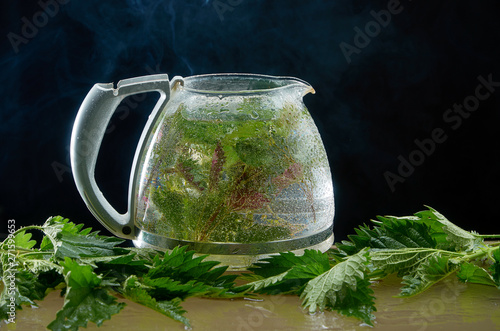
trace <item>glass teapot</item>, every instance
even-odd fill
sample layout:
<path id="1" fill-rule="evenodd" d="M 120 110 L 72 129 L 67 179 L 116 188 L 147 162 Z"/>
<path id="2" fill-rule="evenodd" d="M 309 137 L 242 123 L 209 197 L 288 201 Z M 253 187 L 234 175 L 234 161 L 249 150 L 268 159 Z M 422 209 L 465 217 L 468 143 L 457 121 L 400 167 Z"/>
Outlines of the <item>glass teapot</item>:
<path id="1" fill-rule="evenodd" d="M 76 185 L 85 203 L 96 218 L 116 236 L 133 240 L 135 246 L 166 250 L 182 244 L 200 254 L 206 254 L 235 270 L 243 269 L 259 259 L 278 252 L 293 251 L 300 254 L 305 249 L 327 250 L 333 243 L 334 198 L 332 180 L 326 153 L 316 126 L 302 100 L 303 96 L 315 90 L 307 83 L 297 78 L 247 74 L 216 74 L 169 78 L 164 74 L 121 80 L 114 89 L 113 84 L 96 84 L 89 92 L 82 104 L 75 121 L 71 139 L 71 164 Z M 125 97 L 143 92 L 158 92 L 160 96 L 142 132 L 133 162 L 129 186 L 128 211 L 124 214 L 118 213 L 103 196 L 94 178 L 94 171 L 100 145 L 109 121 L 116 108 Z"/>

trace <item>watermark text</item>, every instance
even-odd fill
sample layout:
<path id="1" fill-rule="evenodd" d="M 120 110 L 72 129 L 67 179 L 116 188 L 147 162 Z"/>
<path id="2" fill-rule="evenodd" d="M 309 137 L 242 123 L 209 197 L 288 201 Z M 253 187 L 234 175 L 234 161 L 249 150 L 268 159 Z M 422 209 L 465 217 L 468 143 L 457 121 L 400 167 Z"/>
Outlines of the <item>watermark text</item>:
<path id="1" fill-rule="evenodd" d="M 39 0 L 38 4 L 41 10 L 34 13 L 30 20 L 26 15 L 21 18 L 21 26 L 20 33 L 10 32 L 6 35 L 15 53 L 19 53 L 21 45 L 26 45 L 38 35 L 40 29 L 44 27 L 49 23 L 50 19 L 55 17 L 60 12 L 60 5 L 68 4 L 70 0 Z"/>
<path id="2" fill-rule="evenodd" d="M 7 221 L 7 226 L 8 236 L 3 245 L 3 249 L 7 249 L 7 262 L 3 264 L 3 280 L 8 301 L 7 307 L 8 309 L 7 313 L 8 317 L 6 322 L 15 326 L 16 321 L 16 297 L 17 299 L 16 273 L 18 264 L 16 258 L 16 248 L 14 234 L 16 231 L 16 225 L 15 220 L 11 219 Z M 16 329 L 14 328 L 11 325 L 10 329 Z"/>
<path id="3" fill-rule="evenodd" d="M 448 138 L 447 129 L 436 126 L 431 132 L 429 137 L 422 139 L 414 139 L 415 148 L 406 156 L 400 155 L 397 157 L 399 164 L 395 172 L 390 171 L 386 171 L 383 175 L 391 191 L 394 192 L 398 183 L 402 183 L 415 172 L 416 168 L 422 165 L 428 157 L 435 153 L 438 145 L 444 143 Z M 481 102 L 489 98 L 500 85 L 500 81 L 494 81 L 490 73 L 486 78 L 481 75 L 477 77 L 479 84 L 475 87 L 474 93 L 465 97 L 461 103 L 456 103 L 443 113 L 443 121 L 448 125 L 450 130 L 458 130 L 462 125 L 463 121 L 471 116 L 479 107 Z"/>

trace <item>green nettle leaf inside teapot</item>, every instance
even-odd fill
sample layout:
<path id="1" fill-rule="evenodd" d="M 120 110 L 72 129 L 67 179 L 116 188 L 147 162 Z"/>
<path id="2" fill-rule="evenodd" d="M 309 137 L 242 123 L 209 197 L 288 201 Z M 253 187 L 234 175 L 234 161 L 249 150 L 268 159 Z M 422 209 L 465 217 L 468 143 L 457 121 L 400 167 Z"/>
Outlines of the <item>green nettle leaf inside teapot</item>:
<path id="1" fill-rule="evenodd" d="M 301 251 L 307 248 L 328 249 L 334 240 L 332 231 L 334 208 L 332 179 L 326 153 L 316 127 L 302 100 L 304 95 L 315 90 L 306 82 L 293 78 L 243 74 L 218 74 L 187 77 L 175 77 L 171 82 L 166 75 L 139 77 L 120 82 L 115 90 L 111 84 L 96 84 L 83 103 L 76 120 L 72 138 L 72 166 L 78 189 L 93 214 L 111 231 L 118 236 L 133 239 L 136 246 L 169 249 L 179 245 L 186 245 L 198 252 L 229 257 L 226 262 L 235 268 L 244 267 L 260 257 L 283 251 Z M 129 95 L 151 91 L 160 92 L 160 98 L 143 132 L 135 156 L 129 191 L 129 211 L 125 214 L 118 214 L 98 189 L 93 173 L 100 143 L 109 119 L 121 100 Z"/>

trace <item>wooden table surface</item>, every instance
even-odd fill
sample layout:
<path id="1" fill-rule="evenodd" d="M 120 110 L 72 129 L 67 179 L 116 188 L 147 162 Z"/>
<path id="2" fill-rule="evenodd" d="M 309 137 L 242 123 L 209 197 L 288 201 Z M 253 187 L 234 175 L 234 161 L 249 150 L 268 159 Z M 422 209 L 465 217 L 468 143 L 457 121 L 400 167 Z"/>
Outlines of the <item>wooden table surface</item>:
<path id="1" fill-rule="evenodd" d="M 410 298 L 399 298 L 393 297 L 399 293 L 400 281 L 396 277 L 391 276 L 372 285 L 375 293 L 377 310 L 374 330 L 422 330 L 500 330 L 500 290 L 488 286 L 462 283 L 453 275 L 420 295 Z M 326 312 L 310 315 L 301 308 L 299 297 L 278 295 L 276 296 L 261 296 L 258 300 L 252 299 L 222 300 L 195 298 L 186 299 L 183 306 L 194 330 L 232 330 L 243 331 L 260 330 L 373 330 L 354 318 L 342 316 L 335 312 Z M 121 313 L 114 316 L 98 329 L 94 323 L 89 323 L 88 330 L 186 330 L 185 326 L 150 309 L 123 299 L 119 300 L 128 303 Z M 15 325 L 2 325 L 2 329 L 31 330 L 29 331 L 43 330 L 55 317 L 57 310 L 62 307 L 63 299 L 55 292 L 51 292 L 38 308 L 26 308 L 17 312 Z"/>

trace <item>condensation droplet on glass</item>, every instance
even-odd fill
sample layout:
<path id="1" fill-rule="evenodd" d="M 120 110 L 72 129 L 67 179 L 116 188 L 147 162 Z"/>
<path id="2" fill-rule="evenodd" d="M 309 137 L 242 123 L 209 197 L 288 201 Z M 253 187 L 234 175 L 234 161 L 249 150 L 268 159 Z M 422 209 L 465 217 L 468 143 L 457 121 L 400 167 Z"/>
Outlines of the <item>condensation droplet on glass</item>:
<path id="1" fill-rule="evenodd" d="M 259 117 L 259 115 L 255 110 L 251 112 L 250 117 L 253 119 L 258 119 Z"/>

